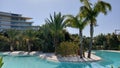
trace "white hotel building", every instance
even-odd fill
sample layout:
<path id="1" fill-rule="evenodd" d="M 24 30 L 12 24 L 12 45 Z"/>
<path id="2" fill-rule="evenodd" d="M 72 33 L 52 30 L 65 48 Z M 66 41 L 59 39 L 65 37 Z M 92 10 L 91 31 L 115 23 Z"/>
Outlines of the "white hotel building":
<path id="1" fill-rule="evenodd" d="M 33 19 L 29 17 L 24 17 L 20 14 L 9 13 L 5 12 L 0 12 L 0 29 L 13 29 L 22 30 L 31 29 L 29 28 L 35 29 L 39 27 L 33 26 L 32 25 L 33 22 L 29 21 L 29 20 Z"/>

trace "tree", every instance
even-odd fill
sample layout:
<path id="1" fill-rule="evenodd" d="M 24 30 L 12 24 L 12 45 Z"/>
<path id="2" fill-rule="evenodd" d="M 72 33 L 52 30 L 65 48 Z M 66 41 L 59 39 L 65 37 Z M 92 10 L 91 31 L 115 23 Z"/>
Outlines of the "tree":
<path id="1" fill-rule="evenodd" d="M 37 40 L 36 35 L 36 31 L 32 30 L 26 30 L 24 36 L 24 40 L 25 40 L 28 47 L 28 51 L 30 52 L 31 50 L 31 46 L 33 46 L 33 43 L 36 38 Z"/>
<path id="2" fill-rule="evenodd" d="M 11 30 L 7 30 L 8 37 L 10 44 L 10 50 L 13 51 L 14 50 L 13 46 L 15 45 L 18 33 L 18 31 L 17 30 L 9 29 Z"/>
<path id="3" fill-rule="evenodd" d="M 5 34 L 0 34 L 0 51 L 10 50 L 9 49 L 9 39 L 5 36 L 3 35 Z"/>
<path id="4" fill-rule="evenodd" d="M 45 21 L 48 25 L 49 23 L 49 27 L 51 32 L 54 37 L 54 44 L 55 50 L 56 52 L 56 48 L 59 44 L 59 37 L 62 32 L 63 28 L 64 30 L 65 24 L 64 22 L 63 24 L 64 20 L 64 16 L 62 16 L 60 12 L 57 14 L 54 12 L 53 18 L 51 14 L 50 16 L 50 19 L 47 18 Z"/>
<path id="5" fill-rule="evenodd" d="M 88 54 L 88 58 L 91 58 L 91 52 L 93 39 L 94 27 L 97 23 L 95 22 L 97 21 L 96 18 L 99 14 L 100 13 L 102 13 L 106 15 L 108 10 L 111 10 L 111 5 L 110 4 L 100 0 L 96 1 L 98 2 L 94 4 L 94 6 L 88 1 L 90 0 L 79 0 L 83 3 L 85 3 L 83 4 L 85 5 L 80 8 L 81 12 L 80 14 L 81 16 L 86 18 L 85 21 L 89 21 L 90 23 L 90 38 L 91 36 L 90 42 Z"/>
<path id="6" fill-rule="evenodd" d="M 40 41 L 39 41 L 42 48 L 42 51 L 45 52 L 53 52 L 54 51 L 53 42 L 53 38 L 51 33 L 50 30 L 49 24 L 46 23 L 45 25 L 41 26 L 39 31 L 38 32 L 38 37 Z M 46 44 L 46 42 L 47 42 L 47 43 Z"/>
<path id="7" fill-rule="evenodd" d="M 88 22 L 83 22 L 81 17 L 79 15 L 75 16 L 75 17 L 71 15 L 67 15 L 66 18 L 67 16 L 66 22 L 65 20 L 66 25 L 71 27 L 79 29 L 79 33 L 80 41 L 80 58 L 83 58 L 83 54 L 82 56 L 83 52 L 83 46 L 81 45 L 83 45 L 82 41 L 83 43 L 83 33 L 82 32 L 85 27 L 86 27 L 87 23 Z"/>
<path id="8" fill-rule="evenodd" d="M 99 35 L 95 37 L 94 36 L 94 41 L 95 49 L 97 49 L 96 46 L 100 48 L 101 49 L 103 49 L 106 45 L 105 46 L 106 42 L 106 38 L 104 34 L 101 34 Z"/>

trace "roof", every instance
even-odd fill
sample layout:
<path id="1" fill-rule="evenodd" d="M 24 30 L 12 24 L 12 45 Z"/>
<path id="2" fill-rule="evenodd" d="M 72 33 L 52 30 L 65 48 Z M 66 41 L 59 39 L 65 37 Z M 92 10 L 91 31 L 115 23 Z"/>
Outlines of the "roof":
<path id="1" fill-rule="evenodd" d="M 0 12 L 0 16 L 13 17 L 21 18 L 28 19 L 33 19 L 29 17 L 23 17 L 22 14 L 18 14 L 5 12 Z"/>

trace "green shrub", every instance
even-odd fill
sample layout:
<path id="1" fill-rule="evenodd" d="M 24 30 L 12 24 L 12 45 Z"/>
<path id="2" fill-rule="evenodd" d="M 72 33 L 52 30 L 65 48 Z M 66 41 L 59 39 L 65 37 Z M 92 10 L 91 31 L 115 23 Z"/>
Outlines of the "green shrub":
<path id="1" fill-rule="evenodd" d="M 2 68 L 3 62 L 3 58 L 0 57 L 0 68 Z"/>
<path id="2" fill-rule="evenodd" d="M 60 43 L 61 44 L 57 47 L 56 51 L 56 54 L 63 56 L 64 56 L 77 55 L 78 54 L 79 46 L 76 44 L 72 42 L 64 42 Z"/>
<path id="3" fill-rule="evenodd" d="M 120 49 L 120 44 L 118 49 L 119 51 Z"/>

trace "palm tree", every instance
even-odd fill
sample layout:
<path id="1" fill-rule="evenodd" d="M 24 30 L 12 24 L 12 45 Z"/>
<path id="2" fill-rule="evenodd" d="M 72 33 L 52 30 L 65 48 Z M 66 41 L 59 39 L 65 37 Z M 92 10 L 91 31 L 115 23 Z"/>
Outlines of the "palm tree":
<path id="1" fill-rule="evenodd" d="M 90 0 L 79 0 L 84 3 L 84 4 L 85 5 L 80 8 L 81 12 L 80 14 L 81 16 L 86 18 L 85 21 L 89 21 L 90 23 L 90 36 L 91 36 L 89 48 L 88 54 L 88 58 L 92 57 L 91 56 L 91 52 L 93 39 L 94 27 L 97 23 L 95 22 L 97 21 L 96 18 L 99 14 L 100 13 L 102 13 L 106 15 L 108 10 L 111 10 L 111 5 L 110 4 L 100 0 L 98 0 L 98 2 L 94 4 L 94 6 L 88 1 Z"/>
<path id="2" fill-rule="evenodd" d="M 8 37 L 10 44 L 10 51 L 13 51 L 14 50 L 13 46 L 15 45 L 18 33 L 18 31 L 11 29 L 9 30 L 7 30 Z"/>
<path id="3" fill-rule="evenodd" d="M 50 19 L 47 18 L 45 21 L 48 25 L 49 23 L 49 27 L 51 32 L 54 37 L 54 43 L 55 51 L 56 53 L 56 48 L 59 44 L 59 36 L 62 32 L 63 28 L 64 30 L 65 24 L 64 22 L 63 24 L 64 20 L 64 16 L 62 16 L 60 12 L 57 14 L 54 12 L 53 18 L 51 14 L 50 16 Z"/>
<path id="4" fill-rule="evenodd" d="M 39 40 L 41 41 L 41 45 L 43 50 L 43 52 L 49 52 L 49 48 L 48 47 L 52 45 L 53 46 L 52 41 L 52 39 L 50 29 L 49 24 L 46 23 L 46 24 L 40 27 L 39 33 L 39 37 L 40 39 Z M 46 44 L 46 42 L 47 42 L 47 43 Z M 53 47 L 53 48 L 54 48 L 55 47 Z"/>
<path id="5" fill-rule="evenodd" d="M 66 25 L 71 27 L 79 29 L 79 33 L 80 41 L 80 58 L 83 58 L 83 54 L 82 56 L 83 52 L 83 48 L 82 43 L 83 45 L 82 41 L 83 43 L 83 33 L 82 32 L 85 27 L 86 27 L 87 23 L 88 22 L 83 22 L 81 17 L 79 15 L 75 16 L 75 17 L 71 15 L 67 15 L 66 18 L 67 16 L 66 22 L 65 20 Z"/>
<path id="6" fill-rule="evenodd" d="M 24 36 L 23 32 L 25 31 L 19 31 L 19 35 L 18 33 L 16 41 L 17 46 L 17 50 L 20 50 L 20 46 L 21 47 L 24 49 L 22 46 L 24 41 L 23 36 L 24 38 Z"/>
<path id="7" fill-rule="evenodd" d="M 28 47 L 28 52 L 32 51 L 31 50 L 31 46 L 33 46 L 33 43 L 36 38 L 37 40 L 36 35 L 36 31 L 32 30 L 26 30 L 24 36 L 23 40 L 24 39 L 25 40 Z"/>

